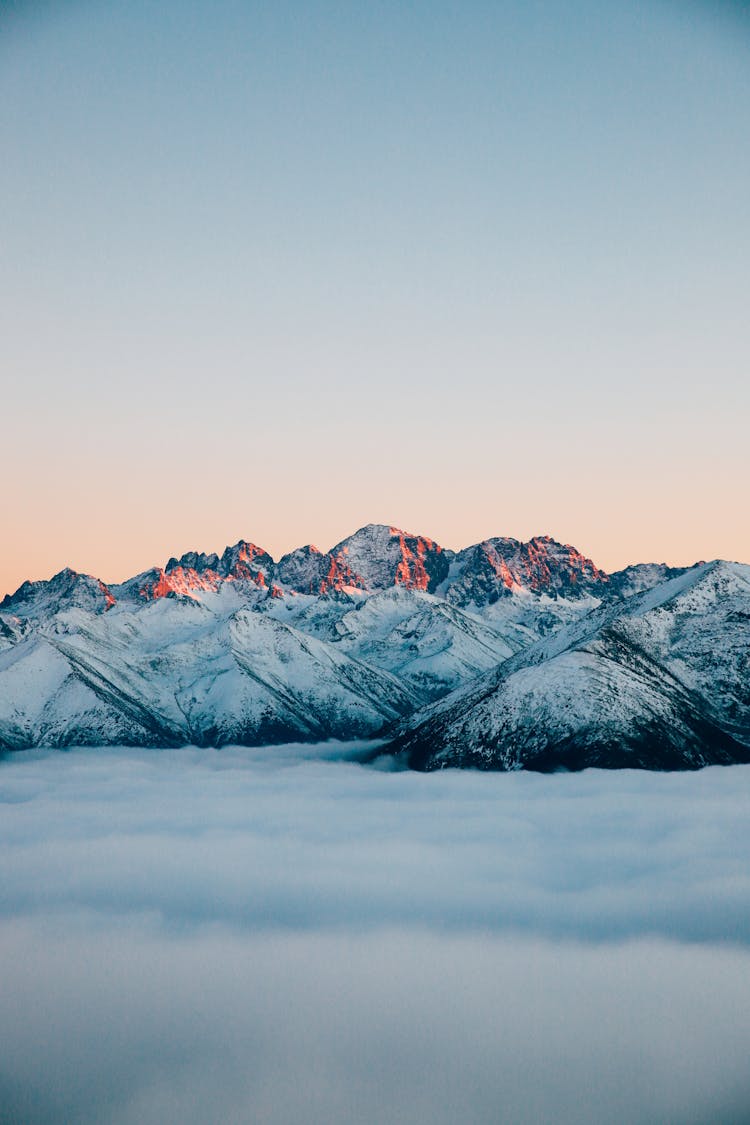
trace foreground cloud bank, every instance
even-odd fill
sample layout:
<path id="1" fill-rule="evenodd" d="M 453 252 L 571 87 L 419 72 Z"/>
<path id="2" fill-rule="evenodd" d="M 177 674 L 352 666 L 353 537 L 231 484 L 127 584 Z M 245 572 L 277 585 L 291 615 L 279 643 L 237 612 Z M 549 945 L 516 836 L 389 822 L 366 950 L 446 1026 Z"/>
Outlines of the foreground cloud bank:
<path id="1" fill-rule="evenodd" d="M 0 762 L 1 994 L 0 1116 L 7 1121 L 157 1122 L 453 1122 L 746 1121 L 750 975 L 750 836 L 746 819 L 750 767 L 704 770 L 700 774 L 588 773 L 564 775 L 387 772 L 336 759 L 358 757 L 361 747 L 169 751 L 95 750 L 17 755 Z"/>

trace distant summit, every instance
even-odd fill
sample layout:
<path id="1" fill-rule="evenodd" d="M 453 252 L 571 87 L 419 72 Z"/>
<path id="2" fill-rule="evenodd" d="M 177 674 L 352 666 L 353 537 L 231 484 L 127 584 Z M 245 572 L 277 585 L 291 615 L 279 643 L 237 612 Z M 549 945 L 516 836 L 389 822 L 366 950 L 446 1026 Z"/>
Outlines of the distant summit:
<path id="1" fill-rule="evenodd" d="M 515 590 L 541 595 L 574 597 L 599 591 L 611 578 L 573 547 L 559 543 L 548 536 L 538 536 L 526 543 L 503 537 L 492 538 L 457 552 L 442 547 L 432 539 L 387 525 L 369 523 L 325 553 L 312 545 L 301 547 L 275 561 L 263 548 L 243 539 L 220 554 L 191 551 L 109 588 L 97 579 L 65 571 L 48 582 L 25 583 L 0 603 L 2 609 L 29 607 L 53 584 L 60 598 L 76 605 L 83 595 L 83 584 L 90 583 L 92 601 L 104 611 L 115 601 L 152 600 L 172 595 L 199 598 L 204 593 L 217 592 L 224 583 L 247 584 L 283 596 L 293 594 L 323 594 L 356 590 L 371 593 L 395 587 L 437 593 L 458 606 L 485 606 Z M 62 580 L 64 575 L 74 575 L 79 584 Z"/>

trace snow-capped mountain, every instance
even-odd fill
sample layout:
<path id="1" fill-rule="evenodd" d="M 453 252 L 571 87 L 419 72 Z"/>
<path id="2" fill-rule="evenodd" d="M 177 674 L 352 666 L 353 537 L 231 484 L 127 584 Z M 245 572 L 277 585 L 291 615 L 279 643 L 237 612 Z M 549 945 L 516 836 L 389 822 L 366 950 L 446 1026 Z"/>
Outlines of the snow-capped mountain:
<path id="1" fill-rule="evenodd" d="M 428 538 L 409 534 L 396 528 L 373 524 L 362 528 L 324 554 L 312 545 L 298 549 L 280 560 L 275 574 L 281 586 L 308 593 L 324 593 L 335 590 L 358 589 L 371 592 L 386 589 L 395 585 L 414 590 L 434 590 L 447 575 L 453 553 L 445 550 Z"/>
<path id="2" fill-rule="evenodd" d="M 0 654 L 0 744 L 11 748 L 38 744 L 111 743 L 158 745 L 244 743 L 320 740 L 371 732 L 412 710 L 420 698 L 387 672 L 354 659 L 338 648 L 245 606 L 230 612 L 208 608 L 196 601 L 158 598 L 135 612 L 121 611 L 102 616 L 75 609 L 65 610 Z"/>
<path id="3" fill-rule="evenodd" d="M 718 561 L 694 567 L 641 593 L 602 605 L 547 639 L 535 643 L 484 676 L 413 716 L 392 745 L 416 768 L 435 769 L 458 765 L 489 769 L 610 767 L 689 768 L 711 763 L 750 761 L 750 567 Z"/>
<path id="4" fill-rule="evenodd" d="M 112 607 L 116 600 L 111 590 L 100 580 L 88 575 L 82 575 L 69 568 L 65 568 L 48 581 L 25 582 L 13 595 L 6 596 L 0 603 L 0 613 L 5 612 L 34 620 L 49 618 L 64 608 L 79 608 L 96 613 L 104 612 Z"/>
<path id="5" fill-rule="evenodd" d="M 585 593 L 600 595 L 611 579 L 571 546 L 560 544 L 545 535 L 524 543 L 511 538 L 493 538 L 460 551 L 452 560 L 448 577 L 444 585 L 447 598 L 455 604 L 481 606 L 494 603 L 502 596 L 521 590 L 531 593 L 575 597 Z"/>
<path id="6" fill-rule="evenodd" d="M 395 746 L 419 769 L 450 764 L 502 768 L 632 764 L 664 766 L 742 759 L 750 742 L 750 581 L 747 567 L 716 562 L 683 569 L 645 563 L 608 576 L 574 548 L 543 536 L 527 542 L 496 537 L 454 553 L 429 538 L 382 525 L 368 525 L 324 553 L 310 544 L 276 560 L 250 540 L 242 540 L 219 555 L 191 551 L 115 585 L 66 569 L 45 582 L 27 582 L 0 603 L 0 749 L 81 743 L 162 745 L 272 742 L 379 736 L 395 731 Z"/>

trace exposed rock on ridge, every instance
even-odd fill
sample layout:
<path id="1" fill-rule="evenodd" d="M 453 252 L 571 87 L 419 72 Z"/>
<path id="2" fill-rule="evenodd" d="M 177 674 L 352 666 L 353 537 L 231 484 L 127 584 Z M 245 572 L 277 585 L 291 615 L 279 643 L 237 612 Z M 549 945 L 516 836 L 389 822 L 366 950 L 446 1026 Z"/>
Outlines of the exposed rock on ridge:
<path id="1" fill-rule="evenodd" d="M 499 665 L 496 669 L 414 717 L 392 745 L 414 768 L 435 769 L 458 765 L 486 769 L 579 769 L 587 766 L 672 768 L 692 768 L 714 762 L 750 761 L 750 567 L 718 562 L 698 566 L 641 594 L 604 606 Z"/>
<path id="2" fill-rule="evenodd" d="M 368 525 L 326 552 L 305 546 L 275 562 L 265 550 L 244 539 L 219 555 L 188 552 L 114 587 L 67 569 L 45 582 L 27 582 L 0 604 L 0 748 L 88 743 L 152 745 L 246 743 L 382 736 L 394 732 L 393 748 L 415 768 L 432 769 L 453 765 L 498 769 L 636 765 L 665 769 L 747 759 L 750 746 L 750 580 L 747 566 L 717 562 L 682 569 L 644 563 L 609 576 L 574 548 L 542 535 L 526 543 L 498 536 L 458 552 L 387 525 Z"/>

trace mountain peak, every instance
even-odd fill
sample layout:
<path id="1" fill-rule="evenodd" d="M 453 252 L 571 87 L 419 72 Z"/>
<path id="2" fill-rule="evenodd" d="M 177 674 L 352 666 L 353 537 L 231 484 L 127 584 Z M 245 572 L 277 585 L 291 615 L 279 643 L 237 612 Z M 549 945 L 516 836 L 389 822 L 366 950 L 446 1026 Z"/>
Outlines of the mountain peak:
<path id="1" fill-rule="evenodd" d="M 396 587 L 439 595 L 457 606 L 485 606 L 512 595 L 534 595 L 565 599 L 600 598 L 606 593 L 628 596 L 686 570 L 646 563 L 609 576 L 578 549 L 547 534 L 535 535 L 526 542 L 508 536 L 491 537 L 455 553 L 430 538 L 389 524 L 369 522 L 325 552 L 311 543 L 288 553 L 277 563 L 265 549 L 244 538 L 219 553 L 190 550 L 115 586 L 112 591 L 98 580 L 66 568 L 45 583 L 25 583 L 0 604 L 3 608 L 30 604 L 43 595 L 69 597 L 74 585 L 81 592 L 88 582 L 92 600 L 109 609 L 116 598 L 139 601 L 172 595 L 196 597 L 219 590 L 225 583 L 238 583 L 238 590 L 272 590 L 277 597 L 296 592 L 315 595 L 356 591 L 368 593 Z"/>
<path id="2" fill-rule="evenodd" d="M 597 596 L 609 580 L 609 576 L 575 548 L 545 535 L 534 537 L 527 542 L 508 537 L 494 537 L 459 552 L 457 570 L 460 575 L 452 585 L 448 593 L 449 599 L 459 604 L 485 605 L 515 591 L 577 598 L 586 594 Z"/>
<path id="3" fill-rule="evenodd" d="M 32 617 L 58 611 L 64 608 L 82 608 L 92 612 L 105 612 L 115 604 L 115 597 L 109 587 L 96 577 L 78 572 L 66 566 L 49 580 L 26 581 L 12 594 L 6 595 L 0 602 L 0 610 L 9 610 L 16 614 Z"/>
<path id="4" fill-rule="evenodd" d="M 403 531 L 391 525 L 369 524 L 335 546 L 330 554 L 338 560 L 344 560 L 350 571 L 354 573 L 367 590 L 377 590 L 400 584 L 408 589 L 432 591 L 448 576 L 450 554 L 431 539 Z"/>

